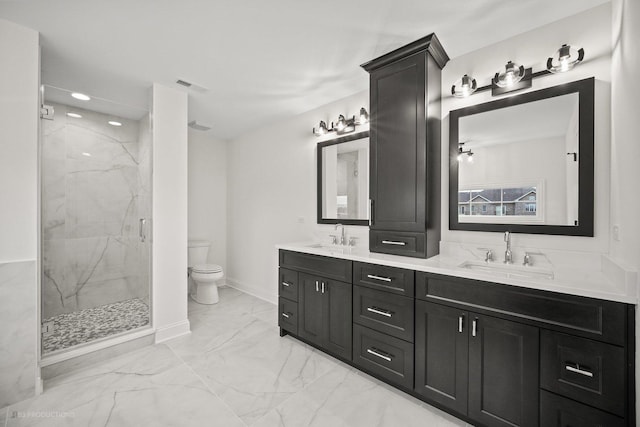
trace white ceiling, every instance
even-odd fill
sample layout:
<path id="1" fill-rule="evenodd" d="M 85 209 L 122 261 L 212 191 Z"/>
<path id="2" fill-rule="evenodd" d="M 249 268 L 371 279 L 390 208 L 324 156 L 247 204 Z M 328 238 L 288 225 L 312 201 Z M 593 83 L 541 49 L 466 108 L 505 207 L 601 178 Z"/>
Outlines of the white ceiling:
<path id="1" fill-rule="evenodd" d="M 358 65 L 434 31 L 452 58 L 609 1 L 605 0 L 362 0 L 343 1 L 271 0 L 208 0 L 8 1 L 0 0 L 0 17 L 37 30 L 41 32 L 43 83 L 139 107 L 147 107 L 149 88 L 154 81 L 177 88 L 176 79 L 183 79 L 210 89 L 205 93 L 189 92 L 189 118 L 212 126 L 211 134 L 222 139 L 228 139 L 271 122 L 284 122 L 290 117 L 366 89 L 369 76 Z"/>

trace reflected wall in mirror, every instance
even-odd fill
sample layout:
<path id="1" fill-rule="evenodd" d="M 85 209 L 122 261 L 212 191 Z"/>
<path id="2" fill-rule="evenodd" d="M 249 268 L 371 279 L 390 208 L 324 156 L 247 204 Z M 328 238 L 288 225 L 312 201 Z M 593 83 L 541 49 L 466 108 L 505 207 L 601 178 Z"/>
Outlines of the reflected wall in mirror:
<path id="1" fill-rule="evenodd" d="M 317 190 L 318 214 L 318 224 L 368 225 L 369 175 L 369 132 L 365 131 L 323 142 L 318 144 L 318 186 Z"/>
<path id="2" fill-rule="evenodd" d="M 478 231 L 514 231 L 539 234 L 556 234 L 593 236 L 593 161 L 594 79 L 588 79 L 452 111 L 450 117 L 450 229 Z"/>

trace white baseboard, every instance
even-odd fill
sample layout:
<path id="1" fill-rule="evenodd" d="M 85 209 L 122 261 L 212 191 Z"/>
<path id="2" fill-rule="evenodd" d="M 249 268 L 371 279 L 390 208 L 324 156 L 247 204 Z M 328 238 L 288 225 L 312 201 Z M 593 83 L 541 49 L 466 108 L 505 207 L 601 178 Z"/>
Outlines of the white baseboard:
<path id="1" fill-rule="evenodd" d="M 189 320 L 185 319 L 185 320 L 163 327 L 156 328 L 155 341 L 156 344 L 164 342 L 171 339 L 186 335 L 191 333 Z"/>
<path id="2" fill-rule="evenodd" d="M 266 301 L 273 304 L 277 305 L 278 301 L 277 294 L 264 292 L 264 290 L 259 288 L 250 286 L 235 279 L 227 277 L 226 281 L 226 285 L 258 298 Z"/>

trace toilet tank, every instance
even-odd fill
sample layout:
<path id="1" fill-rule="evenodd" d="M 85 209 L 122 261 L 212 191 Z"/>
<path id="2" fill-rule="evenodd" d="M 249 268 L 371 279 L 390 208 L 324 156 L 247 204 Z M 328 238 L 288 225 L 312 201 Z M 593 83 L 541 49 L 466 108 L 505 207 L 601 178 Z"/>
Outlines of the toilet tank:
<path id="1" fill-rule="evenodd" d="M 207 262 L 208 253 L 211 242 L 203 240 L 188 240 L 188 267 L 192 267 L 199 264 L 206 264 Z"/>

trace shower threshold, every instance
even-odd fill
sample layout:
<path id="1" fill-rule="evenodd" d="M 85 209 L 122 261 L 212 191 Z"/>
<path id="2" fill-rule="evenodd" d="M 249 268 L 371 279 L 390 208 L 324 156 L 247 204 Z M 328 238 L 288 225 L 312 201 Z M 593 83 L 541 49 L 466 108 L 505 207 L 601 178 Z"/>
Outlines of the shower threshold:
<path id="1" fill-rule="evenodd" d="M 76 312 L 57 315 L 43 320 L 43 324 L 53 325 L 53 331 L 42 335 L 42 350 L 45 355 L 79 345 L 84 344 L 149 325 L 149 307 L 143 300 L 135 298 L 129 300 L 108 304 L 103 306 L 85 309 Z"/>

